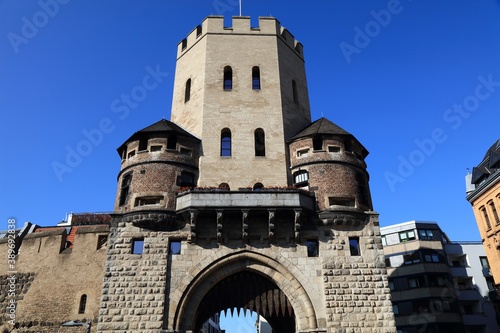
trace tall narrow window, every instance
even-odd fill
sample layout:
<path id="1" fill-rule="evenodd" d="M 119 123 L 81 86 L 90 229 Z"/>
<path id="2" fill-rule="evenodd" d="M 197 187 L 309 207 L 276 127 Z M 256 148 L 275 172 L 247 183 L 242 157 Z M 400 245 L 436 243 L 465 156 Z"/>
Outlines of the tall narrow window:
<path id="1" fill-rule="evenodd" d="M 128 196 L 132 178 L 132 174 L 130 173 L 123 176 L 122 181 L 120 195 L 119 204 L 120 206 L 126 203 Z"/>
<path id="2" fill-rule="evenodd" d="M 221 132 L 221 145 L 220 156 L 231 156 L 231 132 L 228 128 L 224 128 Z"/>
<path id="3" fill-rule="evenodd" d="M 258 66 L 254 66 L 252 69 L 252 89 L 255 90 L 259 90 L 261 89 L 260 78 L 260 70 Z"/>
<path id="4" fill-rule="evenodd" d="M 202 33 L 202 26 L 200 25 L 199 24 L 196 28 L 196 34 L 198 38 Z"/>
<path id="5" fill-rule="evenodd" d="M 318 240 L 312 239 L 314 240 L 307 240 L 306 245 L 307 249 L 307 253 L 308 257 L 318 257 L 319 253 L 319 245 Z"/>
<path id="6" fill-rule="evenodd" d="M 191 83 L 191 79 L 189 79 L 186 81 L 185 90 L 185 102 L 189 101 L 190 99 Z"/>
<path id="7" fill-rule="evenodd" d="M 255 156 L 265 156 L 265 136 L 263 128 L 259 128 L 254 131 L 255 151 Z"/>
<path id="8" fill-rule="evenodd" d="M 296 104 L 298 104 L 298 99 L 297 84 L 295 80 L 292 80 L 292 86 L 293 102 Z"/>
<path id="9" fill-rule="evenodd" d="M 485 224 L 486 224 L 487 230 L 491 230 L 491 224 L 489 218 L 489 217 L 486 210 L 484 206 L 483 205 L 480 209 L 481 213 L 482 213 Z"/>
<path id="10" fill-rule="evenodd" d="M 141 137 L 139 140 L 139 151 L 143 151 L 147 150 L 148 140 L 148 138 L 146 137 Z"/>
<path id="11" fill-rule="evenodd" d="M 166 148 L 170 150 L 176 150 L 177 146 L 177 137 L 175 135 L 171 135 L 170 137 L 169 135 L 167 142 L 167 146 Z"/>
<path id="12" fill-rule="evenodd" d="M 224 69 L 224 75 L 223 80 L 224 78 L 224 84 L 223 86 L 224 90 L 231 90 L 232 88 L 232 80 L 233 82 L 232 73 L 232 69 L 230 66 L 226 66 Z"/>
<path id="13" fill-rule="evenodd" d="M 495 224 L 500 224 L 500 222 L 499 217 L 494 203 L 491 199 L 488 203 L 493 214 L 493 216 L 495 220 Z"/>
<path id="14" fill-rule="evenodd" d="M 316 151 L 323 150 L 323 138 L 320 136 L 318 135 L 313 138 L 313 149 Z"/>
<path id="15" fill-rule="evenodd" d="M 86 309 L 87 296 L 86 294 L 82 294 L 80 300 L 78 313 L 80 314 L 84 314 Z"/>

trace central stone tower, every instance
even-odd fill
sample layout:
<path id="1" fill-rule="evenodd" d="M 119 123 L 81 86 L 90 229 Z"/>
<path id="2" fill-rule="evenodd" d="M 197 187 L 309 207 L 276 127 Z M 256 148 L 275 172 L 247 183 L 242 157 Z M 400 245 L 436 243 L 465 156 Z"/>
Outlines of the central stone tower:
<path id="1" fill-rule="evenodd" d="M 199 186 L 217 186 L 222 183 L 228 184 L 230 188 L 251 187 L 258 182 L 268 186 L 286 186 L 289 165 L 285 145 L 286 140 L 310 123 L 310 112 L 302 45 L 274 18 L 268 17 L 259 17 L 259 26 L 251 28 L 249 17 L 233 17 L 233 27 L 223 27 L 223 17 L 208 17 L 178 45 L 176 71 L 171 119 L 202 140 L 202 153 L 200 157 L 200 167 Z"/>
<path id="2" fill-rule="evenodd" d="M 365 160 L 368 152 L 354 136 L 325 118 L 311 122 L 302 45 L 272 17 L 259 18 L 259 27 L 251 27 L 249 17 L 233 17 L 233 27 L 223 27 L 223 17 L 207 17 L 179 44 L 172 110 L 172 121 L 161 120 L 135 133 L 117 149 L 121 160 L 114 214 L 111 225 L 99 320 L 97 331 L 105 333 L 145 332 L 164 333 L 198 333 L 209 319 L 225 311 L 253 311 L 266 318 L 276 333 L 304 332 L 358 332 L 367 333 L 396 332 L 380 235 L 378 215 L 373 211 Z"/>

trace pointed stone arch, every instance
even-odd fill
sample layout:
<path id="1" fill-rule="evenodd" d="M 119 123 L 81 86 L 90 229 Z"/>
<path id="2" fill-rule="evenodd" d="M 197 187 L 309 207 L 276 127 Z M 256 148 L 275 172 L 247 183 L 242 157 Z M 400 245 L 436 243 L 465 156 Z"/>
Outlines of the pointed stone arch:
<path id="1" fill-rule="evenodd" d="M 314 332 L 318 330 L 317 318 L 312 301 L 305 289 L 296 277 L 280 262 L 266 255 L 246 250 L 244 250 L 217 259 L 203 269 L 188 283 L 181 287 L 182 294 L 176 306 L 173 321 L 173 326 L 176 332 L 194 331 L 197 319 L 198 309 L 205 295 L 217 284 L 229 276 L 243 272 L 248 272 L 260 275 L 275 284 L 288 299 L 293 309 L 295 320 L 296 331 L 305 331 Z"/>

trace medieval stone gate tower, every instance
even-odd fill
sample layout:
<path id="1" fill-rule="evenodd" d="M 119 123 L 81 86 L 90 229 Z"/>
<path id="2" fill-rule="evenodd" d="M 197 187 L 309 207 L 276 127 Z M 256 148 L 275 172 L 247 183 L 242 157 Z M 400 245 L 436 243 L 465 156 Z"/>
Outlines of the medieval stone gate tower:
<path id="1" fill-rule="evenodd" d="M 108 250 L 98 332 L 198 332 L 202 324 L 215 313 L 234 308 L 254 311 L 266 318 L 276 332 L 394 332 L 395 328 L 380 237 L 377 213 L 373 212 L 365 163 L 366 149 L 350 134 L 323 117 L 311 123 L 302 45 L 272 17 L 259 18 L 259 27 L 251 28 L 249 17 L 235 17 L 231 28 L 223 27 L 223 17 L 208 17 L 179 44 L 172 110 L 172 121 L 162 120 L 133 134 L 118 150 L 122 160 Z"/>

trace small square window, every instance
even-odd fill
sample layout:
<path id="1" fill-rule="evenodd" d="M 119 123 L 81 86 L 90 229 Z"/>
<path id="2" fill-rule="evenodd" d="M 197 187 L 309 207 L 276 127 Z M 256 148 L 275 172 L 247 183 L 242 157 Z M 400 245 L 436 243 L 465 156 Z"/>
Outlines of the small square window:
<path id="1" fill-rule="evenodd" d="M 307 240 L 306 247 L 307 245 L 307 251 L 308 257 L 317 257 L 319 253 L 319 245 L 317 240 Z"/>
<path id="2" fill-rule="evenodd" d="M 173 255 L 177 255 L 181 253 L 181 241 L 170 241 L 169 252 Z"/>
<path id="3" fill-rule="evenodd" d="M 144 250 L 144 239 L 133 239 L 132 244 L 132 254 L 142 254 Z"/>

